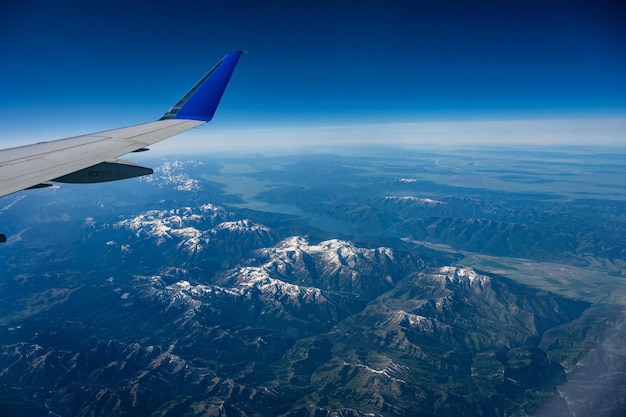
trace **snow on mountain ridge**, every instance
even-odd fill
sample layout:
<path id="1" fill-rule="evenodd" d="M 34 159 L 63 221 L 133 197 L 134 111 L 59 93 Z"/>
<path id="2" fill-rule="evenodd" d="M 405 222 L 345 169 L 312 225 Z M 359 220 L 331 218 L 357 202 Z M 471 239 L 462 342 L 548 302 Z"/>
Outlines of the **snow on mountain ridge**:
<path id="1" fill-rule="evenodd" d="M 394 260 L 394 253 L 392 249 L 381 247 L 374 249 L 358 248 L 351 242 L 335 239 L 323 241 L 316 245 L 311 245 L 306 237 L 300 236 L 294 236 L 284 240 L 274 247 L 259 250 L 260 253 L 266 256 L 269 260 L 266 265 L 276 264 L 280 265 L 290 261 L 302 261 L 304 254 L 319 258 L 320 263 L 324 264 L 324 271 L 333 273 L 344 267 L 352 269 L 361 261 L 375 262 L 381 258 L 386 258 L 392 261 Z"/>
<path id="2" fill-rule="evenodd" d="M 155 298 L 167 304 L 165 310 L 176 309 L 183 309 L 185 318 L 190 318 L 196 315 L 202 308 L 206 306 L 205 298 L 212 295 L 239 295 L 236 291 L 231 290 L 214 285 L 196 284 L 195 285 L 186 280 L 180 280 L 170 285 L 166 285 L 162 276 L 158 275 L 152 276 L 136 276 L 135 279 L 140 282 L 145 281 L 147 285 L 142 286 L 144 295 L 151 298 Z"/>
<path id="3" fill-rule="evenodd" d="M 405 372 L 409 371 L 409 367 L 397 364 L 390 360 L 390 363 L 385 369 L 379 370 L 370 367 L 364 364 L 351 364 L 344 361 L 344 366 L 350 367 L 354 367 L 362 370 L 370 374 L 374 375 L 374 378 L 381 378 L 384 383 L 388 384 L 392 382 L 396 382 L 402 384 L 402 385 L 406 384 L 406 381 L 402 379 L 395 376 Z"/>
<path id="4" fill-rule="evenodd" d="M 328 293 L 332 292 L 358 298 L 369 299 L 387 291 L 397 281 L 403 278 L 417 267 L 421 267 L 421 259 L 407 255 L 400 257 L 390 248 L 380 247 L 375 249 L 361 248 L 348 241 L 333 239 L 312 244 L 303 236 L 293 236 L 283 240 L 274 246 L 255 250 L 252 257 L 238 267 L 223 275 L 221 282 L 233 287 L 242 282 L 250 280 L 251 271 L 269 278 L 307 288 L 315 288 Z"/>
<path id="5" fill-rule="evenodd" d="M 301 286 L 284 282 L 278 279 L 271 278 L 265 270 L 257 267 L 237 268 L 233 273 L 239 275 L 234 286 L 227 288 L 217 285 L 193 284 L 185 279 L 166 285 L 162 276 L 139 276 L 135 278 L 139 281 L 145 281 L 142 292 L 144 296 L 157 299 L 165 305 L 165 311 L 173 310 L 182 310 L 182 316 L 188 319 L 195 317 L 198 313 L 212 306 L 214 297 L 224 298 L 223 297 L 250 299 L 260 297 L 271 304 L 277 302 L 281 305 L 321 304 L 328 302 L 322 291 L 316 288 Z"/>
<path id="6" fill-rule="evenodd" d="M 406 255 L 400 257 L 390 248 L 381 247 L 373 249 L 357 247 L 354 243 L 337 239 L 333 239 L 311 244 L 306 236 L 292 236 L 281 241 L 274 246 L 254 250 L 250 257 L 239 262 L 237 266 L 220 274 L 214 284 L 204 286 L 194 285 L 186 276 L 176 275 L 174 284 L 165 286 L 162 280 L 157 280 L 151 285 L 159 296 L 173 306 L 187 305 L 190 311 L 196 311 L 205 303 L 210 308 L 212 294 L 227 294 L 238 299 L 258 299 L 270 306 L 297 307 L 308 304 L 331 305 L 329 311 L 337 308 L 334 304 L 337 299 L 370 299 L 388 290 L 396 280 L 404 277 L 420 264 L 420 259 L 414 259 Z M 191 226 L 179 229 L 168 228 L 167 237 L 176 238 L 178 233 L 185 236 L 190 245 L 203 245 L 197 240 L 219 238 L 210 234 L 252 229 L 266 234 L 271 229 L 248 220 L 223 221 L 206 232 Z"/>
<path id="7" fill-rule="evenodd" d="M 197 223 L 202 220 L 202 216 L 191 212 L 189 208 L 164 211 L 152 210 L 131 219 L 124 220 L 117 223 L 113 226 L 120 228 L 126 228 L 135 232 L 136 237 L 145 236 L 157 237 L 157 246 L 169 241 L 173 236 L 186 241 L 180 244 L 185 246 L 190 250 L 198 245 L 204 232 L 186 224 Z"/>
<path id="8" fill-rule="evenodd" d="M 232 218 L 235 214 L 228 212 L 224 207 L 213 205 L 215 204 L 207 203 L 200 206 L 199 209 L 203 214 L 203 218 L 208 218 L 212 220 L 219 218 L 223 221 Z"/>
<path id="9" fill-rule="evenodd" d="M 428 198 L 423 198 L 411 196 L 384 196 L 384 200 L 388 201 L 409 202 L 427 206 L 443 205 L 448 204 L 445 202 Z"/>
<path id="10" fill-rule="evenodd" d="M 450 326 L 440 321 L 433 317 L 428 317 L 402 310 L 389 310 L 380 316 L 376 323 L 377 326 L 388 326 L 392 324 L 401 327 L 420 331 L 421 333 L 432 334 L 436 331 L 449 330 Z"/>
<path id="11" fill-rule="evenodd" d="M 242 295 L 251 291 L 251 289 L 255 288 L 268 295 L 284 295 L 294 301 L 302 300 L 308 302 L 325 302 L 326 300 L 320 289 L 313 287 L 309 287 L 288 283 L 276 278 L 272 278 L 267 270 L 261 267 L 245 267 L 234 270 L 232 276 L 237 284 L 234 289 L 239 291 Z"/>
<path id="12" fill-rule="evenodd" d="M 269 232 L 271 229 L 264 225 L 255 223 L 248 219 L 244 219 L 242 220 L 222 222 L 213 229 L 218 230 L 241 231 L 260 231 Z"/>
<path id="13" fill-rule="evenodd" d="M 465 267 L 445 266 L 437 269 L 432 275 L 433 278 L 445 285 L 447 283 L 466 283 L 473 287 L 481 289 L 492 281 L 488 276 L 478 274 L 470 267 Z"/>
<path id="14" fill-rule="evenodd" d="M 218 206 L 211 204 L 205 204 L 197 208 L 185 207 L 180 209 L 162 210 L 151 210 L 130 219 L 123 220 L 115 224 L 114 227 L 127 229 L 135 232 L 135 237 L 155 237 L 157 246 L 178 239 L 177 248 L 183 249 L 190 254 L 196 254 L 204 250 L 220 231 L 254 233 L 268 233 L 272 230 L 263 225 L 255 223 L 248 219 L 234 220 L 235 215 Z"/>
<path id="15" fill-rule="evenodd" d="M 191 178 L 184 171 L 188 165 L 194 166 L 201 165 L 203 162 L 189 161 L 168 161 L 159 167 L 155 168 L 153 175 L 142 177 L 141 180 L 155 185 L 160 188 L 167 186 L 173 186 L 180 191 L 198 191 L 202 189 L 199 180 Z"/>

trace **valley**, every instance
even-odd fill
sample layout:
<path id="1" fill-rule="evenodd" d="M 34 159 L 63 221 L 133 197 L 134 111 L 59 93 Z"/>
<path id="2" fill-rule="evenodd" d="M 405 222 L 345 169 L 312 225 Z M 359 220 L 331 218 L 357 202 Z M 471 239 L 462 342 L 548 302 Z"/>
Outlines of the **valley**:
<path id="1" fill-rule="evenodd" d="M 626 329 L 626 187 L 620 174 L 626 154 L 575 149 L 473 150 L 369 148 L 339 150 L 335 153 L 280 156 L 213 156 L 152 162 L 159 167 L 150 178 L 92 187 L 65 186 L 8 196 L 0 216 L 9 237 L 0 256 L 0 411 L 1 415 L 152 416 L 560 416 L 618 416 L 626 410 L 626 353 L 622 350 Z"/>

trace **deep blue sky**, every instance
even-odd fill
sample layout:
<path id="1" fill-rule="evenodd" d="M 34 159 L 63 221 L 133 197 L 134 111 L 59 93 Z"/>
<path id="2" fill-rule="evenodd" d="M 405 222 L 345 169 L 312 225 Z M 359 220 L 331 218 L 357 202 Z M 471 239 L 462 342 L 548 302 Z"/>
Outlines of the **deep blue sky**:
<path id="1" fill-rule="evenodd" d="M 37 1 L 3 2 L 0 10 L 0 140 L 29 131 L 40 139 L 45 132 L 78 134 L 152 120 L 159 117 L 227 51 L 242 49 L 250 51 L 241 61 L 213 123 L 220 125 L 259 126 L 405 122 L 419 121 L 626 117 L 626 1 L 397 1 L 182 1 Z"/>

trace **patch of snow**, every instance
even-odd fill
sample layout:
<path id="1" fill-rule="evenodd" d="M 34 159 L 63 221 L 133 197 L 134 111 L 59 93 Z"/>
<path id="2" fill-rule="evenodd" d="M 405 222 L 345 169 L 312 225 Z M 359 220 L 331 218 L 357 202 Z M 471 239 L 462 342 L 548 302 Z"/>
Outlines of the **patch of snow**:
<path id="1" fill-rule="evenodd" d="M 428 198 L 423 198 L 411 196 L 384 196 L 384 200 L 390 201 L 409 202 L 421 205 L 431 206 L 438 205 L 443 205 L 448 204 L 445 202 Z"/>
<path id="2" fill-rule="evenodd" d="M 438 269 L 438 270 L 433 276 L 441 282 L 460 283 L 466 282 L 473 286 L 481 287 L 480 288 L 491 281 L 488 276 L 478 274 L 470 267 L 465 267 L 445 266 Z"/>
<path id="3" fill-rule="evenodd" d="M 200 164 L 195 161 L 174 161 L 170 162 L 168 161 L 159 167 L 155 168 L 153 175 L 141 177 L 141 181 L 151 183 L 161 188 L 167 186 L 173 186 L 176 190 L 183 191 L 198 191 L 202 189 L 199 180 L 191 178 L 184 171 L 188 165 L 194 166 Z"/>
<path id="4" fill-rule="evenodd" d="M 261 224 L 255 223 L 248 219 L 244 219 L 242 220 L 223 222 L 216 226 L 215 230 L 243 231 L 260 231 L 269 232 L 271 229 Z"/>

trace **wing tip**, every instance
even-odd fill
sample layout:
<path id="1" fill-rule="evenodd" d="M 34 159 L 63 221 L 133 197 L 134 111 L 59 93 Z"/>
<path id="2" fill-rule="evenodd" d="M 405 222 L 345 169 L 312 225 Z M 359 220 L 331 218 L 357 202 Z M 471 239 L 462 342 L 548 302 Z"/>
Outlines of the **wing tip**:
<path id="1" fill-rule="evenodd" d="M 248 53 L 244 50 L 229 52 L 197 83 L 166 113 L 163 116 L 160 120 L 171 119 L 184 119 L 197 120 L 207 122 L 212 119 L 241 55 Z"/>

